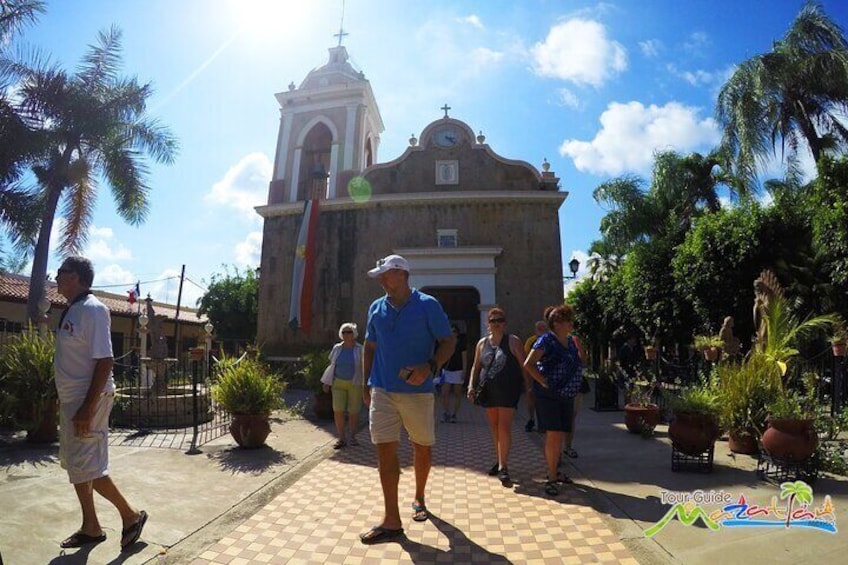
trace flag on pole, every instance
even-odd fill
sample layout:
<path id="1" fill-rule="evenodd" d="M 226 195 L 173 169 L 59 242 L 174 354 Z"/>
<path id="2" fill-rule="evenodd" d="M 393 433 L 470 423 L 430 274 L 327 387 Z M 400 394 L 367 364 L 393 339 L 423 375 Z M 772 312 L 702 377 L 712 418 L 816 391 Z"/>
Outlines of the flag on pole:
<path id="1" fill-rule="evenodd" d="M 128 295 L 127 302 L 133 304 L 137 301 L 140 294 L 140 290 L 139 286 L 141 281 L 137 281 L 135 287 L 127 290 Z"/>
<path id="2" fill-rule="evenodd" d="M 314 266 L 316 251 L 316 234 L 318 221 L 319 207 L 317 197 L 306 201 L 302 220 L 297 239 L 293 269 L 290 305 L 289 327 L 293 330 L 301 329 L 307 333 L 310 331 L 312 315 L 311 311 L 314 286 Z"/>

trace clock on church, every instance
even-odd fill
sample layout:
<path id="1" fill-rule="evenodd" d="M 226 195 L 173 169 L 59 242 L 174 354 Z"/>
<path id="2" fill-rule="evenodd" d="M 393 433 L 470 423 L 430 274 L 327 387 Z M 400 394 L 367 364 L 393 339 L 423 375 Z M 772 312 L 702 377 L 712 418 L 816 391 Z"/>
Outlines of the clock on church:
<path id="1" fill-rule="evenodd" d="M 458 143 L 460 135 L 457 128 L 450 126 L 446 126 L 437 130 L 434 134 L 434 142 L 441 147 L 450 147 L 454 146 Z"/>

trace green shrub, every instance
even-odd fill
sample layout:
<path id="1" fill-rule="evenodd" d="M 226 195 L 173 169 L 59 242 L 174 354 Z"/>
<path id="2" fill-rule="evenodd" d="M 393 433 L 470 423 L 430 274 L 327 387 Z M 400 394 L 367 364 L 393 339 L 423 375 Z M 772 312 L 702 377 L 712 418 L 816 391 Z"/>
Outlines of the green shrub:
<path id="1" fill-rule="evenodd" d="M 245 357 L 239 361 L 231 362 L 221 362 L 215 371 L 216 381 L 212 388 L 212 398 L 232 414 L 251 415 L 269 415 L 272 411 L 284 407 L 283 395 L 285 388 L 285 384 L 276 378 L 267 365 L 249 357 Z"/>
<path id="2" fill-rule="evenodd" d="M 699 414 L 707 416 L 718 416 L 720 412 L 720 405 L 718 392 L 709 382 L 695 387 L 686 389 L 680 395 L 671 395 L 668 400 L 669 405 L 675 413 L 680 413 Z"/>
<path id="3" fill-rule="evenodd" d="M 33 429 L 40 423 L 44 409 L 50 407 L 57 397 L 54 376 L 53 360 L 55 351 L 54 339 L 50 331 L 43 337 L 30 325 L 23 333 L 9 337 L 7 342 L 0 350 L 0 409 L 4 419 L 9 420 L 26 429 Z"/>

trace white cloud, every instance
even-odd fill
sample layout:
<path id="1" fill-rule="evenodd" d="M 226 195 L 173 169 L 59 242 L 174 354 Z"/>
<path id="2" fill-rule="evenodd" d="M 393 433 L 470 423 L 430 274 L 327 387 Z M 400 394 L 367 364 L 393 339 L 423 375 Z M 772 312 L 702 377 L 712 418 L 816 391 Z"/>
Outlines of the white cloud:
<path id="1" fill-rule="evenodd" d="M 466 23 L 480 30 L 485 29 L 480 19 L 477 15 L 473 14 L 463 18 L 459 18 L 458 21 L 462 23 Z"/>
<path id="2" fill-rule="evenodd" d="M 235 249 L 235 261 L 239 264 L 254 268 L 260 264 L 260 259 L 262 239 L 262 233 L 259 231 L 255 231 L 248 234 L 244 240 L 236 244 Z"/>
<path id="3" fill-rule="evenodd" d="M 483 47 L 479 47 L 472 50 L 471 55 L 473 65 L 479 69 L 481 67 L 489 67 L 503 60 L 505 54 Z"/>
<path id="4" fill-rule="evenodd" d="M 627 68 L 627 52 L 621 44 L 607 37 L 606 28 L 596 21 L 581 19 L 572 19 L 558 24 L 551 28 L 544 42 L 535 44 L 531 49 L 534 71 L 541 76 L 556 78 L 579 84 L 586 84 L 599 87 L 611 77 Z"/>
<path id="5" fill-rule="evenodd" d="M 257 152 L 247 155 L 227 171 L 222 179 L 214 184 L 210 192 L 204 197 L 207 202 L 236 209 L 247 219 L 259 221 L 259 217 L 252 208 L 265 202 L 267 195 L 268 184 L 271 178 L 272 170 L 272 163 L 265 154 Z"/>
<path id="6" fill-rule="evenodd" d="M 599 175 L 617 175 L 627 172 L 648 172 L 653 161 L 653 156 L 656 150 L 672 149 L 684 153 L 699 149 L 710 148 L 719 142 L 720 136 L 717 125 L 712 118 L 698 118 L 699 110 L 673 101 L 663 106 L 651 105 L 647 107 L 635 100 L 625 104 L 612 102 L 600 117 L 601 129 L 591 141 L 570 139 L 563 142 L 559 150 L 561 156 L 571 157 L 578 170 Z"/>
<path id="7" fill-rule="evenodd" d="M 574 93 L 569 90 L 565 88 L 560 88 L 558 91 L 559 99 L 559 103 L 564 106 L 575 109 L 578 109 L 580 105 L 580 102 L 578 98 Z"/>
<path id="8" fill-rule="evenodd" d="M 651 39 L 639 42 L 639 46 L 642 53 L 645 57 L 650 58 L 654 58 L 658 56 L 663 47 L 663 45 L 661 41 L 657 39 Z"/>
<path id="9" fill-rule="evenodd" d="M 690 53 L 697 55 L 704 55 L 703 50 L 712 44 L 710 37 L 705 32 L 693 32 L 683 44 L 683 48 Z"/>
<path id="10" fill-rule="evenodd" d="M 95 276 L 94 287 L 105 287 L 115 285 L 126 285 L 125 289 L 120 287 L 108 288 L 102 290 L 116 294 L 124 294 L 124 291 L 133 287 L 137 278 L 132 271 L 125 269 L 119 265 L 114 263 L 106 265 L 102 265 L 93 260 L 95 271 Z"/>
<path id="11" fill-rule="evenodd" d="M 82 254 L 90 259 L 95 263 L 99 261 L 117 261 L 132 259 L 132 252 L 120 243 L 114 240 L 114 233 L 112 229 L 107 227 L 90 226 L 88 241 Z"/>

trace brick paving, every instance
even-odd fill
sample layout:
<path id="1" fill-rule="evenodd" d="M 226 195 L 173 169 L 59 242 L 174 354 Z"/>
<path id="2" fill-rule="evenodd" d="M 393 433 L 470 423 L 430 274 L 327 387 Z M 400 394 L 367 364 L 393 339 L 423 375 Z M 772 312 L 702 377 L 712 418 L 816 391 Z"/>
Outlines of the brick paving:
<path id="1" fill-rule="evenodd" d="M 191 563 L 245 565 L 255 563 L 323 564 L 436 563 L 470 564 L 477 563 L 553 564 L 566 563 L 638 563 L 583 493 L 572 486 L 565 486 L 556 498 L 544 494 L 544 463 L 541 449 L 542 435 L 523 432 L 523 421 L 515 420 L 510 468 L 514 486 L 505 489 L 496 478 L 485 475 L 494 461 L 489 433 L 480 408 L 464 405 L 457 424 L 439 423 L 427 493 L 427 503 L 432 519 L 423 523 L 412 522 L 410 505 L 414 491 L 411 445 L 404 437 L 399 454 L 402 470 L 399 490 L 406 537 L 386 543 L 365 547 L 357 536 L 382 518 L 382 500 L 376 468 L 376 455 L 366 430 L 360 432 L 361 446 L 344 448 L 323 461 L 221 540 L 201 552 Z"/>

